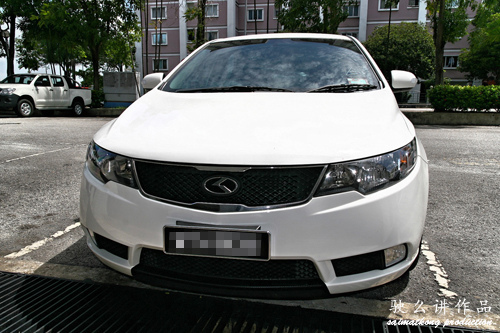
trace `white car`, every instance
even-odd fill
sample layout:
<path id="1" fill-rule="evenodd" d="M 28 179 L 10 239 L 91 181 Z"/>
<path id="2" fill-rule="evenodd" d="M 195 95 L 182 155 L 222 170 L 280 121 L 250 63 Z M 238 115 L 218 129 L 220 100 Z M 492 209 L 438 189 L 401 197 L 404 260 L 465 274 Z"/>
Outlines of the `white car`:
<path id="1" fill-rule="evenodd" d="M 86 107 L 92 103 L 91 90 L 83 88 L 75 81 L 72 78 L 55 75 L 41 74 L 17 74 L 6 78 L 0 82 L 0 110 L 14 110 L 21 117 L 29 117 L 34 115 L 39 111 L 43 114 L 51 115 L 56 110 L 71 111 L 74 116 L 81 116 L 84 112 Z"/>
<path id="2" fill-rule="evenodd" d="M 394 70 L 391 87 L 363 46 L 355 38 L 333 35 L 299 34 L 274 34 L 228 38 L 209 42 L 191 54 L 163 80 L 157 73 L 147 77 L 144 81 L 157 86 L 97 132 L 89 146 L 81 187 L 81 221 L 90 249 L 106 265 L 141 281 L 173 289 L 224 295 L 275 298 L 307 298 L 359 290 L 384 284 L 403 275 L 418 258 L 428 199 L 428 168 L 426 155 L 411 123 L 399 110 L 392 90 L 411 89 L 417 81 L 411 73 Z"/>

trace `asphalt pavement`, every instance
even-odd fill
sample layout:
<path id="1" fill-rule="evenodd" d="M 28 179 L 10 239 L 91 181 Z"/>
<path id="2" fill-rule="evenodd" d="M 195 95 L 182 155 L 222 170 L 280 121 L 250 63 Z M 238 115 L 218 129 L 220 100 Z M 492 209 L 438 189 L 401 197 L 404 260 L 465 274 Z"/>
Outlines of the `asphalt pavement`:
<path id="1" fill-rule="evenodd" d="M 470 328 L 500 329 L 500 248 L 498 244 L 500 233 L 498 218 L 500 211 L 500 126 L 417 126 L 417 132 L 427 151 L 430 171 L 430 200 L 424 236 L 424 253 L 415 270 L 396 281 L 371 290 L 312 301 L 265 301 L 270 304 L 394 319 L 407 318 L 443 319 L 460 318 L 460 310 L 466 310 L 466 317 L 492 321 L 493 325 Z M 1 114 L 0 120 L 0 271 L 43 276 L 156 290 L 105 268 L 88 250 L 79 225 L 78 199 L 80 179 L 87 145 L 96 131 L 113 118 L 107 117 L 90 117 L 76 118 L 67 116 L 43 117 L 24 119 L 11 114 Z M 437 306 L 448 304 L 447 313 L 437 313 Z M 426 313 L 416 311 L 416 305 Z M 261 299 L 248 301 L 261 303 Z"/>

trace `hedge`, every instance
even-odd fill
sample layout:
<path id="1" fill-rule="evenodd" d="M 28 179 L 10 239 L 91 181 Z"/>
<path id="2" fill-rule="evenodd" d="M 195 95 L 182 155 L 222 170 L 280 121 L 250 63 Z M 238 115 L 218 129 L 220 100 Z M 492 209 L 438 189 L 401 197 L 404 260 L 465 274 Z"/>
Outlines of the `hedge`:
<path id="1" fill-rule="evenodd" d="M 435 111 L 471 111 L 475 112 L 495 110 L 496 112 L 500 112 L 500 86 L 496 86 L 492 85 L 488 86 L 468 86 L 446 85 L 441 85 L 433 88 L 428 91 L 429 100 Z"/>

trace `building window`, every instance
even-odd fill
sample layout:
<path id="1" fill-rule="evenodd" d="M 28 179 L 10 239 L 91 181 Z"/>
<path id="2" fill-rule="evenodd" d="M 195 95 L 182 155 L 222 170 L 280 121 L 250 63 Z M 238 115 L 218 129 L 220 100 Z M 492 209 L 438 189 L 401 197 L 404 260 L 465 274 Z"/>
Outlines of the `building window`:
<path id="1" fill-rule="evenodd" d="M 344 6 L 344 11 L 348 13 L 348 17 L 359 17 L 359 5 L 357 4 L 354 5 Z"/>
<path id="2" fill-rule="evenodd" d="M 167 33 L 160 33 L 162 34 L 157 33 L 153 33 L 152 36 L 152 45 L 167 45 Z"/>
<path id="3" fill-rule="evenodd" d="M 155 7 L 151 8 L 151 19 L 165 19 L 166 17 L 166 7 Z"/>
<path id="4" fill-rule="evenodd" d="M 281 9 L 282 8 L 276 7 L 275 6 L 274 13 L 274 19 L 277 19 L 279 16 Z"/>
<path id="5" fill-rule="evenodd" d="M 395 3 L 389 0 L 379 0 L 379 10 L 384 10 L 382 11 L 389 10 L 390 8 L 391 2 L 392 4 L 392 9 L 394 10 L 398 10 L 399 6 L 399 1 L 396 5 Z"/>
<path id="6" fill-rule="evenodd" d="M 194 43 L 196 39 L 196 29 L 194 28 L 188 28 L 187 31 L 187 42 L 190 43 Z"/>
<path id="7" fill-rule="evenodd" d="M 196 40 L 196 28 L 188 28 L 187 31 L 187 42 L 190 43 L 194 43 Z M 206 41 L 209 41 L 220 38 L 219 37 L 219 35 L 218 31 L 206 31 L 205 33 L 205 37 Z"/>
<path id="8" fill-rule="evenodd" d="M 458 56 L 445 56 L 444 59 L 444 68 L 457 68 L 459 64 L 458 63 Z"/>
<path id="9" fill-rule="evenodd" d="M 255 9 L 257 10 L 252 9 L 250 10 L 248 10 L 247 21 L 263 21 L 264 19 L 264 10 L 262 9 Z"/>
<path id="10" fill-rule="evenodd" d="M 210 40 L 218 39 L 218 31 L 206 31 L 205 37 L 207 41 L 212 41 Z"/>
<path id="11" fill-rule="evenodd" d="M 419 0 L 409 0 L 409 2 L 408 6 L 411 7 L 419 7 Z"/>
<path id="12" fill-rule="evenodd" d="M 346 32 L 342 33 L 342 35 L 347 36 L 351 36 L 355 38 L 359 37 L 358 36 L 358 33 L 356 32 Z"/>
<path id="13" fill-rule="evenodd" d="M 219 8 L 218 4 L 209 4 L 211 5 L 206 5 L 205 10 L 205 17 L 219 17 Z"/>
<path id="14" fill-rule="evenodd" d="M 154 71 L 167 71 L 168 69 L 168 59 L 154 59 L 153 62 L 153 67 Z"/>

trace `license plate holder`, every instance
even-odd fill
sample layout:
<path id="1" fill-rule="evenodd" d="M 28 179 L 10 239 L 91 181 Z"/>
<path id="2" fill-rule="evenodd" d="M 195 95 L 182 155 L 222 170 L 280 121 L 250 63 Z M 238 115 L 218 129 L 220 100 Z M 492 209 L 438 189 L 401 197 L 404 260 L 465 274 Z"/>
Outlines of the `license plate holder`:
<path id="1" fill-rule="evenodd" d="M 164 252 L 168 254 L 194 256 L 241 259 L 250 260 L 259 260 L 266 261 L 270 259 L 270 233 L 266 231 L 219 228 L 206 228 L 183 226 L 165 226 L 163 230 L 164 234 Z"/>

